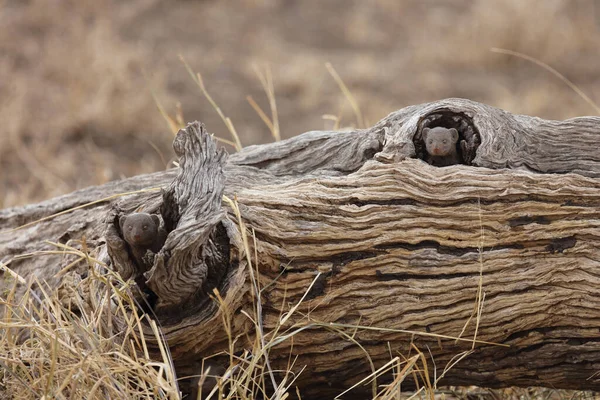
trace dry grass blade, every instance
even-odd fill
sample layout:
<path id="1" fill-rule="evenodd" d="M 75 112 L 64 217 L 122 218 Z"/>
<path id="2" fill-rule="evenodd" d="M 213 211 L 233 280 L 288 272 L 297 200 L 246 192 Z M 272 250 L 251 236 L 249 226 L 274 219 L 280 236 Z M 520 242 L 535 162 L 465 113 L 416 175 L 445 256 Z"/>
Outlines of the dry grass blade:
<path id="1" fill-rule="evenodd" d="M 416 351 L 418 356 L 421 361 L 423 366 L 422 371 L 419 371 L 422 379 L 425 384 L 425 389 L 429 396 L 431 400 L 433 400 L 434 396 L 434 389 L 435 389 L 431 383 L 430 374 L 428 370 L 428 365 L 424 353 L 417 348 L 414 343 L 411 343 L 411 347 Z"/>
<path id="2" fill-rule="evenodd" d="M 270 119 L 252 97 L 252 96 L 248 95 L 246 98 L 248 102 L 268 128 L 272 132 L 275 130 L 274 126 Z"/>
<path id="3" fill-rule="evenodd" d="M 176 107 L 176 111 L 174 116 L 169 115 L 153 90 L 151 90 L 153 98 L 160 114 L 166 122 L 173 136 L 175 136 L 179 130 L 184 128 L 186 125 L 181 107 L 181 103 L 177 103 Z M 233 147 L 239 150 L 237 145 L 242 146 L 237 142 L 232 141 L 215 136 L 216 140 Z M 162 161 L 166 168 L 167 164 L 161 151 L 151 142 L 149 142 L 150 144 L 160 156 Z M 220 116 L 225 120 L 220 110 L 212 100 L 208 93 L 203 92 L 207 97 L 211 103 L 216 109 Z M 198 84 L 200 83 L 187 64 L 183 61 L 195 82 Z"/>
<path id="4" fill-rule="evenodd" d="M 364 352 L 372 370 L 372 374 L 368 376 L 373 378 L 369 379 L 372 380 L 372 393 L 373 397 L 376 397 L 377 391 L 377 376 L 375 366 L 368 352 L 355 338 L 355 332 L 353 335 L 349 335 L 339 329 L 331 328 L 336 332 L 342 336 L 347 340 L 355 344 Z M 361 381 L 362 382 L 365 380 Z M 352 386 L 355 387 L 357 386 Z"/>
<path id="5" fill-rule="evenodd" d="M 401 385 L 407 377 L 411 375 L 419 359 L 419 355 L 415 355 L 404 361 L 402 361 L 397 357 L 394 358 L 391 367 L 395 367 L 399 370 L 394 373 L 394 379 L 388 384 L 384 388 L 376 397 L 377 399 L 386 400 L 391 400 L 399 397 L 401 389 Z M 403 363 L 407 363 L 402 368 L 401 367 Z"/>
<path id="6" fill-rule="evenodd" d="M 224 199 L 230 206 L 233 209 L 239 224 L 242 235 L 244 250 L 254 292 L 255 316 L 254 322 L 257 334 L 257 338 L 260 343 L 260 350 L 258 353 L 259 357 L 264 358 L 266 367 L 272 384 L 276 391 L 276 395 L 273 399 L 279 399 L 278 390 L 280 387 L 276 380 L 269 362 L 268 353 L 268 349 L 265 343 L 265 339 L 263 323 L 262 310 L 261 290 L 259 288 L 257 279 L 253 268 L 253 264 L 251 257 L 252 253 L 250 249 L 247 232 L 244 222 L 242 219 L 237 200 L 233 201 L 225 196 Z"/>
<path id="7" fill-rule="evenodd" d="M 394 364 L 398 361 L 397 357 L 390 361 L 385 364 L 381 367 L 364 378 L 346 390 L 335 397 L 337 399 L 349 392 L 357 387 L 376 379 L 377 376 L 387 372 L 394 368 Z"/>
<path id="8" fill-rule="evenodd" d="M 462 337 L 474 315 L 476 318 L 476 323 L 472 346 L 473 350 L 475 347 L 475 342 L 478 332 L 485 295 L 483 291 L 483 254 L 485 234 L 482 219 L 483 221 L 480 200 L 478 197 L 478 212 L 480 228 L 480 237 L 478 249 L 479 272 L 479 276 L 476 296 L 473 311 L 463 327 L 458 337 Z"/>
<path id="9" fill-rule="evenodd" d="M 153 89 L 151 89 L 152 96 L 159 112 L 163 118 L 167 123 L 169 129 L 174 137 L 181 128 L 185 127 L 185 124 L 181 124 L 176 118 L 172 118 L 167 112 L 162 105 L 158 97 Z"/>
<path id="10" fill-rule="evenodd" d="M 286 313 L 285 312 L 281 319 L 280 317 L 279 325 L 285 325 L 289 318 L 293 315 L 300 305 L 304 300 L 312 288 L 313 286 L 317 281 L 321 274 L 321 272 L 318 272 L 314 279 L 312 281 L 308 288 L 303 295 L 299 301 Z"/>
<path id="11" fill-rule="evenodd" d="M 148 143 L 155 151 L 161 160 L 162 164 L 163 164 L 165 169 L 169 168 L 168 167 L 168 163 L 163 153 L 159 147 L 153 142 L 152 141 L 148 141 Z"/>
<path id="12" fill-rule="evenodd" d="M 207 91 L 200 73 L 194 73 L 188 63 L 186 62 L 184 57 L 180 55 L 179 58 L 194 81 L 197 84 L 205 98 L 207 99 L 213 108 L 218 114 L 230 132 L 234 140 L 236 150 L 240 151 L 243 147 L 236 131 L 231 120 L 227 117 L 224 114 L 216 103 Z"/>
<path id="13" fill-rule="evenodd" d="M 265 72 L 263 74 L 255 65 L 254 70 L 259 79 L 267 97 L 269 102 L 269 106 L 271 110 L 271 119 L 269 119 L 255 101 L 249 96 L 247 98 L 250 104 L 269 128 L 275 141 L 281 140 L 277 108 L 275 97 L 274 87 L 272 74 L 270 69 L 267 65 L 265 68 Z"/>
<path id="14" fill-rule="evenodd" d="M 53 168 L 37 158 L 32 148 L 25 143 L 20 135 L 15 130 L 4 137 L 5 141 L 7 139 L 15 153 L 21 161 L 21 168 L 31 171 L 31 176 L 35 177 L 38 182 L 49 190 L 50 192 L 52 188 L 61 188 L 61 190 L 66 190 L 69 186 L 67 182 L 61 177 L 57 173 L 53 172 Z"/>
<path id="15" fill-rule="evenodd" d="M 331 63 L 326 63 L 325 65 L 328 71 L 334 79 L 338 85 L 340 89 L 350 104 L 355 114 L 357 122 L 358 128 L 366 128 L 363 116 L 357 101 L 355 99 L 337 72 L 334 68 Z"/>
<path id="16" fill-rule="evenodd" d="M 547 64 L 535 58 L 522 53 L 510 50 L 499 48 L 491 48 L 491 51 L 497 53 L 515 56 L 524 59 L 533 63 L 545 69 L 551 73 L 562 81 L 568 86 L 576 93 L 594 109 L 596 113 L 600 115 L 600 106 L 596 103 L 590 98 L 577 86 L 567 78 L 559 72 Z"/>
<path id="17" fill-rule="evenodd" d="M 5 273 L 13 279 L 17 281 L 18 283 L 22 284 L 26 284 L 26 280 L 7 266 L 7 265 L 0 261 L 0 271 L 4 272 Z"/>
<path id="18" fill-rule="evenodd" d="M 503 347 L 510 347 L 510 345 L 499 343 L 463 338 L 458 338 L 454 336 L 423 332 L 399 329 L 357 325 L 337 323 L 313 322 L 314 324 L 319 326 L 348 328 L 364 330 L 368 330 L 384 332 L 405 333 L 411 335 L 416 335 L 443 339 L 456 340 L 465 342 L 491 345 Z"/>
<path id="19" fill-rule="evenodd" d="M 333 121 L 334 124 L 332 128 L 330 129 L 334 130 L 338 130 L 340 129 L 341 121 L 341 115 L 324 114 L 323 116 L 322 114 L 322 119 L 325 120 Z"/>
<path id="20" fill-rule="evenodd" d="M 215 136 L 215 139 L 220 142 L 231 146 L 235 148 L 236 148 L 236 143 L 232 141 L 218 137 Z"/>
<path id="21" fill-rule="evenodd" d="M 444 370 L 441 375 L 437 378 L 436 379 L 435 384 L 437 388 L 437 384 L 446 374 L 449 371 L 459 362 L 475 351 L 473 350 L 469 350 L 464 352 L 463 352 L 456 355 L 448 362 Z"/>

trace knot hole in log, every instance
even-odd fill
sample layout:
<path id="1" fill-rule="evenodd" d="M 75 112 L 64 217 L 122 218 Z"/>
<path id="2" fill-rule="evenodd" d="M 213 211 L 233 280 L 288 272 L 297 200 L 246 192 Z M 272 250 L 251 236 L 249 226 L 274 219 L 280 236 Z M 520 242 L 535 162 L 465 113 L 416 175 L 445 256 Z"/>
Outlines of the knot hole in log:
<path id="1" fill-rule="evenodd" d="M 471 118 L 465 114 L 446 110 L 441 110 L 430 114 L 425 115 L 419 122 L 417 132 L 414 137 L 413 141 L 417 158 L 427 161 L 428 154 L 424 138 L 424 130 L 427 130 L 439 127 L 450 129 L 455 129 L 458 133 L 458 139 L 456 142 L 456 149 L 458 156 L 459 162 L 466 165 L 473 165 L 472 162 L 476 156 L 477 149 L 481 143 L 481 137 Z"/>

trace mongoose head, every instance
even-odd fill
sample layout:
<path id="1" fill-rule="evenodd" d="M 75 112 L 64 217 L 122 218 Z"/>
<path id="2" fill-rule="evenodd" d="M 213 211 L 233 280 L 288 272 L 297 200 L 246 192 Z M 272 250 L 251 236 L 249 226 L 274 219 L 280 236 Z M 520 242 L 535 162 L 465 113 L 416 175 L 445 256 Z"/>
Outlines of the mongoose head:
<path id="1" fill-rule="evenodd" d="M 119 221 L 122 233 L 126 242 L 133 246 L 151 246 L 157 236 L 160 221 L 157 215 L 153 215 L 146 213 L 135 213 L 120 217 Z"/>
<path id="2" fill-rule="evenodd" d="M 456 146 L 459 136 L 457 130 L 453 128 L 449 129 L 441 127 L 436 127 L 434 128 L 424 128 L 422 133 L 428 154 L 432 156 L 447 156 L 456 153 Z"/>

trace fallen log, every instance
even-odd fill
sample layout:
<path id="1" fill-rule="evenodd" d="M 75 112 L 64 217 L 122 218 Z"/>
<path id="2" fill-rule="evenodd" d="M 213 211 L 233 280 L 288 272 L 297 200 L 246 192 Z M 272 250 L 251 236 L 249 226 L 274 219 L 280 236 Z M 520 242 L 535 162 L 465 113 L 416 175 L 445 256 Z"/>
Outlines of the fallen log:
<path id="1" fill-rule="evenodd" d="M 179 132 L 173 146 L 180 159 L 180 168 L 89 188 L 34 205 L 0 211 L 0 260 L 18 275 L 46 280 L 52 287 L 61 284 L 60 272 L 71 260 L 59 255 L 20 259 L 18 255 L 52 249 L 47 240 L 65 244 L 84 237 L 86 246 L 126 279 L 134 278 L 148 307 L 160 322 L 176 366 L 185 371 L 204 357 L 229 348 L 222 320 L 228 318 L 238 351 L 256 339 L 256 326 L 269 344 L 269 359 L 272 369 L 286 369 L 291 354 L 296 372 L 306 366 L 295 383 L 304 399 L 338 394 L 397 356 L 412 356 L 418 348 L 426 357 L 431 380 L 443 385 L 526 386 L 600 390 L 600 314 L 600 263 L 600 153 L 597 149 L 600 118 L 590 116 L 555 122 L 516 114 L 467 100 L 449 99 L 400 109 L 368 129 L 339 132 L 310 132 L 281 142 L 247 148 L 226 158 L 202 125 L 195 122 Z M 147 266 L 135 265 L 120 232 L 118 217 L 139 210 L 160 215 L 168 234 L 166 243 Z M 439 126 L 458 129 L 462 164 L 439 168 L 425 163 L 422 128 Z M 360 386 L 343 398 L 362 398 L 373 389 Z M 390 382 L 392 373 L 382 374 L 378 383 Z M 210 298 L 217 289 L 224 306 Z M 253 325 L 248 315 L 260 318 Z"/>

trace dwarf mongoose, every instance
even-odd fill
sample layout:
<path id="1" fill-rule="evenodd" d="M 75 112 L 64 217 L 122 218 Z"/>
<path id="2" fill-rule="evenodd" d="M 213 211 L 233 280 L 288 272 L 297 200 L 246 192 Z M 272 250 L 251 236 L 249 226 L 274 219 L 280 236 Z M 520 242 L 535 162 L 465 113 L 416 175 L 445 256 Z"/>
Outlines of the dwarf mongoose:
<path id="1" fill-rule="evenodd" d="M 426 150 L 428 154 L 426 160 L 429 164 L 440 167 L 453 165 L 461 163 L 457 150 L 456 144 L 459 138 L 458 131 L 453 128 L 448 129 L 441 127 L 437 127 L 433 128 L 423 128 L 422 136 L 426 146 Z"/>
<path id="2" fill-rule="evenodd" d="M 161 249 L 165 242 L 167 234 L 165 230 L 160 227 L 160 220 L 158 216 L 145 213 L 133 213 L 133 214 L 121 216 L 119 220 L 120 227 L 124 238 L 131 248 L 134 258 L 138 266 L 145 266 L 144 258 L 147 252 L 157 253 Z"/>

